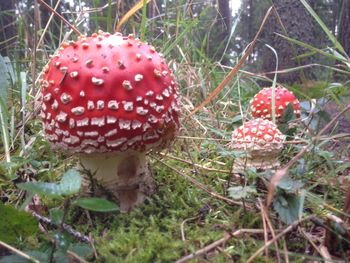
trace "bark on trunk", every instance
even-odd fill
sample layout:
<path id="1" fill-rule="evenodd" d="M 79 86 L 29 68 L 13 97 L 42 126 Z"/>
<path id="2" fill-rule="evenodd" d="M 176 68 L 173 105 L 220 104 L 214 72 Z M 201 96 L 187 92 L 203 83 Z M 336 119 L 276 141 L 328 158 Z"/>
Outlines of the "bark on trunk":
<path id="1" fill-rule="evenodd" d="M 15 10 L 14 1 L 4 0 L 0 2 L 0 54 L 3 56 L 8 56 L 10 52 L 9 53 L 9 49 L 13 44 L 16 40 L 14 37 L 17 36 L 14 17 L 15 19 Z"/>
<path id="2" fill-rule="evenodd" d="M 343 47 L 348 56 L 350 56 L 350 5 L 349 0 L 343 0 L 342 3 L 340 19 L 339 28 L 339 32 L 338 37 L 339 41 Z"/>
<path id="3" fill-rule="evenodd" d="M 313 20 L 300 1 L 290 0 L 273 0 L 274 4 L 289 37 L 309 44 L 314 45 L 314 25 Z M 271 16 L 267 27 L 267 31 L 269 35 L 270 43 L 267 43 L 275 49 L 278 55 L 279 70 L 295 67 L 299 65 L 310 63 L 309 59 L 299 60 L 292 59 L 296 56 L 308 51 L 299 46 L 293 45 L 288 41 L 275 34 L 275 32 L 285 35 L 285 33 L 278 21 L 275 17 Z M 304 78 L 303 72 L 307 74 L 307 78 L 312 78 L 311 72 L 303 71 L 299 71 L 286 74 L 280 74 L 277 81 L 290 83 L 299 82 Z M 263 69 L 265 72 L 274 71 L 276 66 L 276 60 L 272 51 L 265 49 L 263 60 Z M 268 77 L 273 78 L 273 73 Z"/>

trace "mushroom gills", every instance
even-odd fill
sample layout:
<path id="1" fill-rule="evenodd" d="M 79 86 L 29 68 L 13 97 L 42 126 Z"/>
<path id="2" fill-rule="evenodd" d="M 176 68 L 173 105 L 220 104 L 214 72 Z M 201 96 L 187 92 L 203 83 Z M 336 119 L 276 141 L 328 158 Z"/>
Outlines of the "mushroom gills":
<path id="1" fill-rule="evenodd" d="M 114 200 L 119 203 L 121 213 L 122 212 L 129 212 L 137 205 L 143 203 L 144 200 L 154 192 L 155 186 L 151 171 L 147 162 L 145 153 L 131 152 L 117 154 L 113 153 L 85 154 L 81 155 L 80 160 L 81 169 L 84 171 L 83 188 L 84 195 L 105 196 Z"/>
<path id="2" fill-rule="evenodd" d="M 233 164 L 232 171 L 236 173 L 244 171 L 248 168 L 256 168 L 257 170 L 261 170 L 274 169 L 280 166 L 280 163 L 278 159 L 280 151 L 278 150 L 265 151 L 261 150 L 263 151 L 251 151 L 245 155 L 235 159 Z"/>

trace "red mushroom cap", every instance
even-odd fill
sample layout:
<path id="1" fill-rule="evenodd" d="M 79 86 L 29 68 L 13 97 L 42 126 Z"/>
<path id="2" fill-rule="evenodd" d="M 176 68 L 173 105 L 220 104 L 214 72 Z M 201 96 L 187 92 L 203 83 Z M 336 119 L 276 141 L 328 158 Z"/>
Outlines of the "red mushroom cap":
<path id="1" fill-rule="evenodd" d="M 258 169 L 267 169 L 279 166 L 278 157 L 283 147 L 283 136 L 274 123 L 268 120 L 258 118 L 245 123 L 233 132 L 231 141 L 229 145 L 230 148 L 235 150 L 244 151 L 245 155 L 236 159 L 232 170 L 237 172 L 246 168 L 254 167 Z"/>
<path id="2" fill-rule="evenodd" d="M 231 144 L 230 145 L 232 148 L 239 149 L 253 150 L 262 148 L 269 149 L 269 147 L 278 148 L 283 148 L 283 134 L 279 130 L 275 124 L 271 121 L 258 118 L 244 123 L 244 124 L 236 129 L 232 134 Z"/>
<path id="3" fill-rule="evenodd" d="M 178 95 L 172 73 L 161 54 L 157 53 L 153 47 L 138 40 L 131 35 L 124 37 L 120 33 L 112 34 L 100 32 L 89 37 L 81 37 L 76 41 L 71 41 L 63 44 L 44 69 L 43 79 L 41 80 L 42 106 L 41 116 L 44 124 L 44 133 L 54 148 L 74 152 L 84 153 L 103 152 L 115 152 L 131 150 L 143 151 L 153 148 L 166 146 L 173 138 L 179 127 L 177 99 Z"/>
<path id="4" fill-rule="evenodd" d="M 272 116 L 272 106 L 271 108 L 272 100 L 272 87 L 268 88 L 264 88 L 254 96 L 254 97 L 250 102 L 250 107 L 252 114 L 253 118 L 262 118 L 266 119 L 271 120 Z M 283 112 L 290 103 L 292 104 L 294 110 L 294 114 L 298 117 L 300 116 L 300 106 L 298 100 L 292 92 L 281 86 L 277 86 L 275 89 L 275 115 L 278 119 L 282 117 Z"/>

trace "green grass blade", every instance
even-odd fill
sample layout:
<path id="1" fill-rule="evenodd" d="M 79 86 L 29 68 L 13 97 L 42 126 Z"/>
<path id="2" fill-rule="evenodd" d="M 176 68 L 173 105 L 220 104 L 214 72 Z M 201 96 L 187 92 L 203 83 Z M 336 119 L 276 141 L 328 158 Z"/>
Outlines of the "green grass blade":
<path id="1" fill-rule="evenodd" d="M 11 147 L 14 145 L 15 131 L 15 121 L 16 117 L 15 113 L 15 109 L 13 106 L 11 109 L 10 117 L 11 115 L 10 120 L 10 126 L 9 139 Z"/>
<path id="2" fill-rule="evenodd" d="M 168 42 L 172 43 L 164 50 L 163 54 L 166 56 L 181 40 L 185 37 L 187 33 L 191 31 L 193 27 L 194 27 L 198 24 L 198 20 L 193 20 L 195 21 L 190 22 L 186 27 L 178 36 L 175 40 L 172 39 Z"/>
<path id="3" fill-rule="evenodd" d="M 230 35 L 228 39 L 224 50 L 222 55 L 220 59 L 220 63 L 222 61 L 226 53 L 231 41 L 238 24 L 238 23 L 240 20 L 240 14 L 235 21 L 231 29 Z"/>
<path id="4" fill-rule="evenodd" d="M 21 105 L 22 121 L 23 125 L 25 125 L 26 107 L 25 108 L 26 104 L 27 84 L 26 79 L 27 75 L 26 72 L 20 72 L 21 90 L 21 94 L 20 92 L 21 98 Z M 22 150 L 26 149 L 25 148 L 25 130 L 23 127 L 21 130 L 21 138 Z"/>
<path id="5" fill-rule="evenodd" d="M 321 49 L 316 48 L 311 45 L 305 43 L 301 41 L 288 37 L 278 33 L 274 33 L 281 37 L 291 42 L 306 48 L 312 51 L 314 51 L 327 57 L 337 60 L 339 60 L 345 63 L 349 63 L 348 62 L 344 57 L 342 58 L 340 58 L 325 51 Z"/>
<path id="6" fill-rule="evenodd" d="M 275 91 L 277 80 L 278 62 L 278 56 L 276 50 L 274 48 L 267 44 L 264 44 L 274 53 L 276 60 L 276 67 L 275 69 L 276 73 L 274 75 L 272 86 L 271 107 L 272 107 L 271 112 L 272 122 L 275 123 L 276 123 L 275 105 Z"/>
<path id="7" fill-rule="evenodd" d="M 10 86 L 11 76 L 12 73 L 10 73 L 9 68 L 11 64 L 7 64 L 5 58 L 3 58 L 0 54 L 0 111 L 0 124 L 1 134 L 5 155 L 6 162 L 11 162 L 10 153 L 10 145 L 9 122 L 7 104 L 8 90 Z"/>
<path id="8" fill-rule="evenodd" d="M 147 12 L 147 0 L 143 0 L 142 14 L 141 29 L 141 35 L 140 37 L 141 41 L 144 41 L 145 37 L 146 28 Z"/>
<path id="9" fill-rule="evenodd" d="M 310 14 L 317 22 L 322 29 L 326 34 L 330 41 L 333 43 L 334 47 L 344 54 L 346 54 L 342 46 L 328 28 L 322 20 L 316 13 L 308 3 L 306 0 L 300 0 L 301 2 Z"/>
<path id="10" fill-rule="evenodd" d="M 107 32 L 111 32 L 112 18 L 112 1 L 110 0 L 108 0 L 108 4 L 107 19 Z"/>
<path id="11" fill-rule="evenodd" d="M 6 106 L 6 105 L 1 97 L 0 100 L 0 123 L 1 135 L 5 153 L 5 156 L 6 162 L 10 163 L 11 162 L 10 151 L 10 139 L 8 127 L 8 114 Z"/>

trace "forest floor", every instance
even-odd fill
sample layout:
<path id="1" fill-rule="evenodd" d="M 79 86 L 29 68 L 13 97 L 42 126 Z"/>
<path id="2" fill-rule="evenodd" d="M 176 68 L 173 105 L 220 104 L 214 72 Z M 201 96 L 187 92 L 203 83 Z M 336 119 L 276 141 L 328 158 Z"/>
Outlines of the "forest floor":
<path id="1" fill-rule="evenodd" d="M 92 200 L 85 208 L 81 203 L 81 174 L 78 157 L 54 152 L 43 135 L 41 122 L 34 109 L 37 87 L 26 82 L 33 68 L 21 68 L 23 60 L 40 70 L 48 62 L 33 58 L 37 64 L 24 58 L 11 62 L 1 57 L 0 73 L 9 74 L 13 77 L 15 85 L 0 83 L 2 87 L 12 87 L 7 91 L 0 89 L 1 97 L 9 100 L 0 103 L 1 143 L 0 186 L 0 263 L 17 262 L 242 262 L 350 262 L 350 146 L 349 61 L 339 48 L 323 50 L 311 47 L 311 51 L 331 58 L 333 62 L 341 63 L 343 67 L 324 65 L 330 77 L 335 72 L 340 75 L 336 80 L 331 77 L 325 82 L 312 80 L 312 87 L 319 93 L 315 96 L 301 84 L 276 83 L 288 87 L 300 99 L 301 117 L 286 111 L 279 128 L 285 136 L 284 146 L 279 158 L 281 165 L 275 170 L 246 169 L 240 173 L 232 172 L 233 162 L 242 154 L 228 147 L 233 131 L 252 117 L 249 108 L 249 101 L 262 87 L 260 81 L 274 85 L 276 81 L 260 74 L 243 71 L 241 67 L 252 51 L 259 34 L 232 67 L 211 62 L 202 48 L 187 48 L 189 33 L 198 23 L 196 19 L 173 22 L 177 31 L 179 23 L 184 25 L 176 39 L 155 39 L 157 50 L 168 51 L 168 62 L 174 73 L 180 94 L 180 130 L 171 147 L 160 152 L 150 152 L 147 156 L 156 184 L 156 192 L 129 213 L 121 213 L 115 203 Z M 144 10 L 139 30 L 145 34 L 147 15 Z M 328 36 L 332 35 L 327 28 L 322 28 Z M 207 46 L 205 40 L 199 46 Z M 203 107 L 197 108 L 204 101 Z"/>

